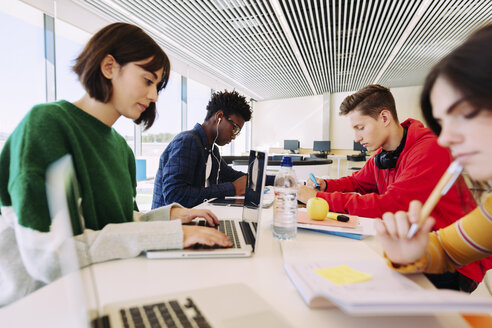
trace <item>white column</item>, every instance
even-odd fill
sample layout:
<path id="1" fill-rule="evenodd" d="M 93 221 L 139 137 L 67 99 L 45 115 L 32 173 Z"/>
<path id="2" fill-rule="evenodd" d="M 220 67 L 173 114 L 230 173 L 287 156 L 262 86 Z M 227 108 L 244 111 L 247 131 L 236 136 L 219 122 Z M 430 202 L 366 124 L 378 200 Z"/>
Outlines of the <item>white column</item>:
<path id="1" fill-rule="evenodd" d="M 45 62 L 46 84 L 46 101 L 51 102 L 56 101 L 56 67 L 55 44 L 55 25 L 54 18 L 48 15 L 43 14 L 44 26 L 44 44 Z"/>

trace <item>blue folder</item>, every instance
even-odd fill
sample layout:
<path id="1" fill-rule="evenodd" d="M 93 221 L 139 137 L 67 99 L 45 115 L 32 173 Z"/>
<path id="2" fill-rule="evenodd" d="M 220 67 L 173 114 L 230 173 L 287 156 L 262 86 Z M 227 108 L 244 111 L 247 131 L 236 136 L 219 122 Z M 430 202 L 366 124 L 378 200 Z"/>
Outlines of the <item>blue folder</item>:
<path id="1" fill-rule="evenodd" d="M 303 229 L 313 231 L 329 234 L 338 236 L 350 238 L 360 240 L 364 237 L 363 236 L 362 234 L 351 233 L 332 231 L 322 230 L 316 229 L 299 227 L 299 229 Z"/>

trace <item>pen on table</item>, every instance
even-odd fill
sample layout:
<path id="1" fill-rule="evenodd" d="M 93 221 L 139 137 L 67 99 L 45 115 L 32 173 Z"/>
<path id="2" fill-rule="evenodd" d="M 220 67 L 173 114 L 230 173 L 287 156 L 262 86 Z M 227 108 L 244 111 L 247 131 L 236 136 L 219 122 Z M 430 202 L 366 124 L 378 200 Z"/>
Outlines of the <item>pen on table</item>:
<path id="1" fill-rule="evenodd" d="M 315 183 L 315 190 L 316 188 L 319 192 L 320 190 L 320 186 L 317 182 L 315 177 L 312 172 L 311 174 L 310 172 L 309 176 L 311 180 Z"/>
<path id="2" fill-rule="evenodd" d="M 345 215 L 331 212 L 328 212 L 327 216 L 325 217 L 342 222 L 347 222 L 349 221 L 349 217 Z"/>
<path id="3" fill-rule="evenodd" d="M 434 189 L 423 206 L 420 213 L 420 217 L 418 223 L 413 223 L 408 231 L 407 238 L 412 238 L 425 221 L 430 214 L 437 203 L 441 197 L 446 194 L 459 176 L 463 168 L 457 161 L 451 162 L 451 164 L 443 175 Z"/>

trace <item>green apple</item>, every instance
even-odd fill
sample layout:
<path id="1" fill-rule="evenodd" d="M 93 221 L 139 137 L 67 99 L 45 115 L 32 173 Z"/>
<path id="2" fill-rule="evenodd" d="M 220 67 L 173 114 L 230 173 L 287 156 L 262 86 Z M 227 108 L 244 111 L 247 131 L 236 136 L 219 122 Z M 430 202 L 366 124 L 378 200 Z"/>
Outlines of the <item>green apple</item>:
<path id="1" fill-rule="evenodd" d="M 323 198 L 317 197 L 313 197 L 308 200 L 307 205 L 307 211 L 310 217 L 314 220 L 324 220 L 326 217 L 329 211 L 329 206 L 327 202 Z"/>

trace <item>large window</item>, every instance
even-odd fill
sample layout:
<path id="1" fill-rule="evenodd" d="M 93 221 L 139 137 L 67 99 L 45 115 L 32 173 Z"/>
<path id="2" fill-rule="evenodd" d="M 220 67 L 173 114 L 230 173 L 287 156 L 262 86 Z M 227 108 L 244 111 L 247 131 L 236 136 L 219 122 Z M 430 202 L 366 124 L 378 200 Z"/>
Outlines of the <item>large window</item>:
<path id="1" fill-rule="evenodd" d="M 45 102 L 46 97 L 45 90 L 44 38 L 43 29 L 43 14 L 29 6 L 19 2 L 0 1 L 0 43 L 2 47 L 0 54 L 0 98 L 2 102 L 0 109 L 0 149 L 3 148 L 5 141 L 28 111 L 36 104 Z"/>
<path id="2" fill-rule="evenodd" d="M 42 12 L 20 1 L 0 1 L 0 43 L 2 47 L 0 54 L 0 95 L 2 102 L 0 109 L 0 151 L 9 136 L 21 120 L 34 105 L 46 102 L 46 91 L 47 87 L 45 67 L 44 23 Z M 155 175 L 160 155 L 171 140 L 183 129 L 192 129 L 196 123 L 202 123 L 206 115 L 206 108 L 211 96 L 211 87 L 188 78 L 186 90 L 187 94 L 186 121 L 182 125 L 181 107 L 182 87 L 181 75 L 171 71 L 170 80 L 166 88 L 160 93 L 157 105 L 158 116 L 152 127 L 144 132 L 130 120 L 125 118 L 118 119 L 112 127 L 124 137 L 137 156 L 147 161 L 146 177 L 150 178 Z M 74 102 L 84 95 L 84 90 L 72 69 L 75 60 L 91 36 L 90 34 L 77 28 L 66 22 L 55 19 L 56 98 Z M 247 151 L 249 122 L 235 141 L 225 147 L 221 147 L 224 155 L 239 155 Z"/>
<path id="3" fill-rule="evenodd" d="M 174 72 L 171 72 L 169 81 L 165 89 L 160 92 L 157 103 L 157 117 L 152 127 L 143 133 L 144 136 L 152 136 L 153 139 L 149 140 L 144 138 L 145 142 L 159 142 L 168 143 L 175 135 L 181 131 L 181 75 Z"/>
<path id="4" fill-rule="evenodd" d="M 188 102 L 187 111 L 187 129 L 192 129 L 196 123 L 203 123 L 206 116 L 206 107 L 211 97 L 211 88 L 206 86 L 191 79 L 187 79 L 187 98 Z"/>
<path id="5" fill-rule="evenodd" d="M 83 96 L 85 92 L 77 76 L 72 70 L 75 60 L 83 49 L 90 37 L 90 34 L 60 20 L 55 20 L 55 37 L 56 59 L 56 75 L 57 99 L 63 99 L 72 102 L 79 100 Z"/>
<path id="6" fill-rule="evenodd" d="M 158 115 L 152 127 L 142 133 L 142 152 L 141 156 L 147 161 L 147 169 L 146 176 L 150 178 L 154 177 L 157 171 L 159 160 L 161 154 L 175 135 L 181 131 L 181 77 L 178 73 L 171 72 L 170 79 L 165 89 L 160 92 L 157 104 L 157 111 Z"/>

